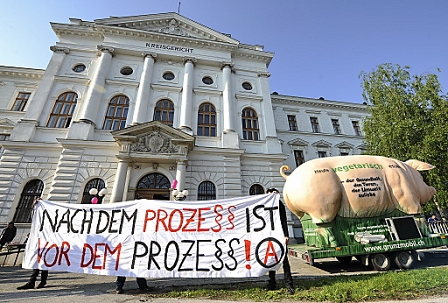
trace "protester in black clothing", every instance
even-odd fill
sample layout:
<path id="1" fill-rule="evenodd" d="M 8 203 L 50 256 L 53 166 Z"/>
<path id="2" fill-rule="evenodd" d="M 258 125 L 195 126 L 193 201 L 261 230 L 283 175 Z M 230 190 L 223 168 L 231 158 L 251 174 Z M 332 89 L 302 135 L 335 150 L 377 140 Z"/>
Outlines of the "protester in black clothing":
<path id="1" fill-rule="evenodd" d="M 124 276 L 118 276 L 116 282 L 116 290 L 117 294 L 121 294 L 124 292 L 123 289 L 124 284 L 126 280 L 126 277 Z M 145 278 L 136 278 L 137 283 L 140 291 L 149 291 L 153 289 L 147 285 L 147 282 Z"/>
<path id="2" fill-rule="evenodd" d="M 37 278 L 39 275 L 39 272 L 41 276 L 41 280 L 37 287 L 38 289 L 41 288 L 45 287 L 48 276 L 48 270 L 45 270 L 33 269 L 33 271 L 29 281 L 25 284 L 16 288 L 19 290 L 32 289 L 34 289 Z M 33 208 L 36 205 L 41 198 L 37 198 L 34 202 Z M 28 234 L 26 239 L 24 243 L 26 243 L 28 240 L 30 234 Z"/>
<path id="3" fill-rule="evenodd" d="M 14 238 L 15 237 L 17 232 L 17 228 L 14 226 L 14 222 L 9 222 L 7 228 L 4 229 L 2 233 L 2 235 L 0 239 L 0 249 L 7 243 L 11 242 Z"/>
<path id="4" fill-rule="evenodd" d="M 38 289 L 41 288 L 45 287 L 48 276 L 48 270 L 45 270 L 33 269 L 33 272 L 30 278 L 29 282 L 21 286 L 17 287 L 18 290 L 33 289 L 35 286 L 36 281 L 39 274 L 40 272 L 41 276 L 41 280 L 37 287 Z"/>
<path id="5" fill-rule="evenodd" d="M 288 258 L 288 253 L 287 248 L 285 256 L 283 263 L 284 279 L 286 283 L 287 289 L 290 294 L 294 294 L 294 288 L 293 281 L 290 264 Z M 286 209 L 282 201 L 279 201 L 279 213 L 286 244 L 287 245 L 289 240 L 289 236 L 287 224 L 287 220 Z M 275 290 L 277 285 L 276 284 L 276 271 L 269 271 L 269 280 L 268 284 L 266 288 L 268 290 Z M 274 188 L 268 188 L 267 193 L 279 194 L 278 190 Z"/>

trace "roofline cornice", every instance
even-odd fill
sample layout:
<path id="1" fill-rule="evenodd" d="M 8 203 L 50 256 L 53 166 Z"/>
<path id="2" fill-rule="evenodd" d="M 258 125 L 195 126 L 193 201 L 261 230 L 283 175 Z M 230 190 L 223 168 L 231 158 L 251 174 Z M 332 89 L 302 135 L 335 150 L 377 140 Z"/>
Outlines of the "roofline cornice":
<path id="1" fill-rule="evenodd" d="M 324 108 L 339 108 L 367 112 L 368 105 L 348 102 L 326 100 L 289 96 L 275 95 L 271 95 L 272 104 L 283 104 L 317 108 L 315 107 Z"/>
<path id="2" fill-rule="evenodd" d="M 72 24 L 50 23 L 52 27 L 53 30 L 58 37 L 65 35 L 74 36 L 79 36 L 99 38 L 103 39 L 104 35 L 100 32 L 97 31 L 94 24 L 90 24 L 87 26 L 84 24 L 87 22 L 82 22 L 82 25 L 74 24 Z"/>
<path id="3" fill-rule="evenodd" d="M 234 56 L 252 60 L 259 61 L 266 63 L 268 67 L 274 56 L 274 52 L 270 52 L 255 50 L 249 48 L 239 47 L 238 50 L 233 53 Z"/>
<path id="4" fill-rule="evenodd" d="M 140 30 L 121 27 L 99 25 L 95 28 L 105 36 L 109 35 L 120 36 L 125 36 L 130 37 L 134 39 L 144 40 L 151 39 L 153 41 L 170 44 L 175 43 L 179 43 L 190 46 L 197 46 L 215 49 L 219 49 L 234 50 L 238 48 L 238 44 L 232 44 L 228 43 L 202 39 L 193 37 L 180 36 L 176 36 L 157 32 L 151 32 Z"/>
<path id="5" fill-rule="evenodd" d="M 19 67 L 9 66 L 0 66 L 0 76 L 15 77 L 40 80 L 44 74 L 45 70 L 41 69 L 36 69 Z"/>
<path id="6" fill-rule="evenodd" d="M 68 24 L 54 23 L 50 23 L 57 36 L 69 35 L 90 37 L 103 39 L 108 36 L 122 36 L 147 42 L 156 42 L 170 44 L 181 44 L 192 47 L 197 47 L 222 50 L 231 51 L 234 56 L 263 62 L 269 65 L 274 56 L 274 52 L 266 52 L 259 46 L 245 44 L 241 44 L 238 40 L 234 40 L 236 43 L 215 41 L 193 37 L 179 36 L 157 32 L 153 32 L 129 28 L 123 27 L 98 24 L 90 22 L 80 21 L 77 23 Z"/>
<path id="7" fill-rule="evenodd" d="M 163 24 L 167 25 L 174 19 L 181 24 L 182 28 L 187 30 L 194 29 L 198 29 L 203 32 L 206 36 L 215 37 L 222 40 L 221 42 L 233 44 L 238 45 L 239 41 L 232 37 L 223 33 L 221 33 L 209 27 L 197 22 L 190 19 L 177 13 L 173 12 L 165 12 L 167 13 L 152 14 L 133 16 L 118 17 L 114 17 L 99 19 L 94 20 L 95 24 L 100 25 L 111 25 L 126 28 L 126 24 L 133 25 L 138 23 L 139 25 L 146 24 L 146 25 L 153 24 Z M 115 24 L 120 21 L 120 26 Z M 206 39 L 208 37 L 203 37 Z"/>

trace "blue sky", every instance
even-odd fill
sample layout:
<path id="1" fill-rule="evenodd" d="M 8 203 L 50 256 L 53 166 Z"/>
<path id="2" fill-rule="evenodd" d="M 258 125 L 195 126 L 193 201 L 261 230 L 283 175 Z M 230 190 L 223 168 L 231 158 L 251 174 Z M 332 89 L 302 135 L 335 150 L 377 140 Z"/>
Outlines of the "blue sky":
<path id="1" fill-rule="evenodd" d="M 219 0 L 181 0 L 180 14 L 217 31 L 230 34 L 242 43 L 264 45 L 266 51 L 274 52 L 275 56 L 269 68 L 270 74 L 271 92 L 288 95 L 359 103 L 363 102 L 361 82 L 358 76 L 363 71 L 369 72 L 381 63 L 391 63 L 410 66 L 412 74 L 437 73 L 444 93 L 448 84 L 448 0 L 377 0 L 373 1 L 351 0 Z M 112 16 L 129 16 L 178 11 L 179 0 L 129 0 L 125 1 L 71 0 L 0 0 L 0 65 L 40 68 L 45 69 L 52 53 L 48 48 L 58 40 L 50 26 L 50 22 L 68 23 L 71 17 L 91 21 Z"/>

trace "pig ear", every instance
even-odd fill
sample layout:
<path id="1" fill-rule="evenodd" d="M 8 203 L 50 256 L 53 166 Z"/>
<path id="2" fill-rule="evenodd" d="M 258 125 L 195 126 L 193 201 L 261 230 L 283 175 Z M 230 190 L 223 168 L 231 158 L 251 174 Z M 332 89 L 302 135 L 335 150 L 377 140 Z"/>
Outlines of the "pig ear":
<path id="1" fill-rule="evenodd" d="M 410 159 L 411 160 L 407 160 L 405 163 L 418 171 L 421 171 L 430 170 L 434 168 L 434 166 L 432 165 L 418 160 Z"/>

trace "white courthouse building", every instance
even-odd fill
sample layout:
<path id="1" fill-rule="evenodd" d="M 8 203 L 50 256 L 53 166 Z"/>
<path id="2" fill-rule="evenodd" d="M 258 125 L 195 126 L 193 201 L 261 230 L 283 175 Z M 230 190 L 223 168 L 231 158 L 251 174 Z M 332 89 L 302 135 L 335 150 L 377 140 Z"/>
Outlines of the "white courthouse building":
<path id="1" fill-rule="evenodd" d="M 90 188 L 108 188 L 102 202 L 109 203 L 138 199 L 169 199 L 172 180 L 178 180 L 178 190 L 188 190 L 187 201 L 229 198 L 261 193 L 271 186 L 282 190 L 284 180 L 278 171 L 284 163 L 293 168 L 305 161 L 319 157 L 359 154 L 363 151 L 362 121 L 367 114 L 366 105 L 360 104 L 271 94 L 268 68 L 275 53 L 264 50 L 263 46 L 244 44 L 229 35 L 218 32 L 175 13 L 97 19 L 92 22 L 72 18 L 68 24 L 50 23 L 59 40 L 51 49 L 53 55 L 45 70 L 0 65 L 0 228 L 13 220 L 19 228 L 18 241 L 29 231 L 32 203 L 37 197 L 56 202 L 77 203 L 90 202 Z M 290 236 L 301 238 L 299 221 L 290 213 Z"/>

